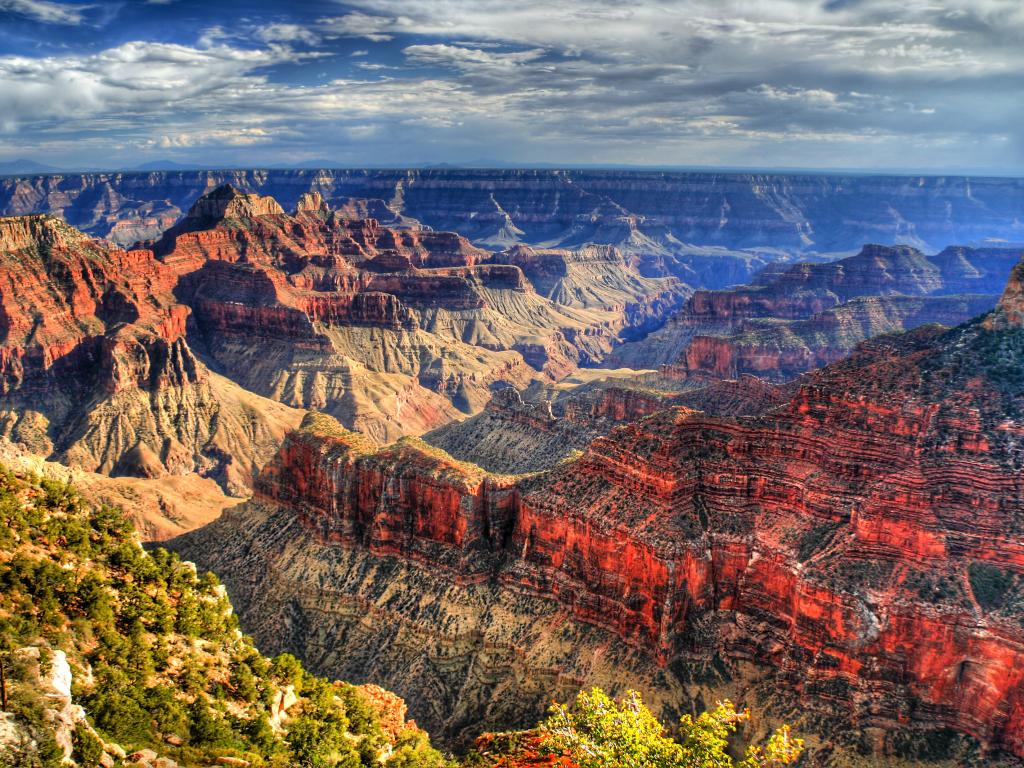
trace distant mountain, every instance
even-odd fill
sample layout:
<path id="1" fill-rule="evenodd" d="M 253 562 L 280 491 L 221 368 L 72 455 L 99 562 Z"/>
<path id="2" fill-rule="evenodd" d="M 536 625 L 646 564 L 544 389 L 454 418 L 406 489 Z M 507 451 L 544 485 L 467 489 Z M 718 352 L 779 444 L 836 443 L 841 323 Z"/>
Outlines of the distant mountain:
<path id="1" fill-rule="evenodd" d="M 20 158 L 15 160 L 0 162 L 0 176 L 13 175 L 29 175 L 48 174 L 58 172 L 58 169 L 29 159 Z"/>

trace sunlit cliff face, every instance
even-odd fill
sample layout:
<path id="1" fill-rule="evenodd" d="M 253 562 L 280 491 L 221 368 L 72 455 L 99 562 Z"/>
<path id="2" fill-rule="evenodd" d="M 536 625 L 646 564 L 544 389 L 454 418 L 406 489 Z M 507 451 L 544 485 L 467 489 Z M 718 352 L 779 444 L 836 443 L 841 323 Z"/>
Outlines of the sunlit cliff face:
<path id="1" fill-rule="evenodd" d="M 436 630 L 482 663 L 501 691 L 517 685 L 499 672 L 514 647 L 531 650 L 513 666 L 528 678 L 557 659 L 582 683 L 640 679 L 659 703 L 678 702 L 680 665 L 719 655 L 737 675 L 745 663 L 768 669 L 776 687 L 811 712 L 841 714 L 847 739 L 872 728 L 932 732 L 945 727 L 970 734 L 986 745 L 1021 753 L 1020 663 L 1024 660 L 1024 634 L 1014 618 L 1018 570 L 1024 562 L 1018 536 L 1005 534 L 1020 514 L 1021 476 L 1016 466 L 1015 385 L 1000 376 L 995 349 L 1015 344 L 1015 330 L 991 331 L 978 322 L 950 331 L 931 328 L 867 343 L 851 358 L 803 379 L 789 403 L 752 418 L 709 417 L 686 409 L 670 409 L 620 428 L 548 473 L 518 479 L 491 475 L 428 447 L 409 443 L 378 451 L 316 424 L 290 438 L 257 485 L 258 502 L 182 545 L 187 553 L 227 571 L 238 563 L 209 541 L 231 540 L 247 529 L 269 546 L 247 557 L 275 575 L 258 584 L 238 581 L 233 587 L 259 607 L 257 622 L 270 639 L 283 621 L 315 624 L 317 632 L 346 632 L 371 613 L 378 629 L 360 633 L 375 653 L 374 670 L 412 694 L 426 680 L 405 674 L 406 664 L 444 653 L 436 643 L 409 655 L 382 646 L 396 632 Z M 299 574 L 312 570 L 337 588 L 338 612 L 264 597 L 272 590 L 299 596 Z M 415 605 L 396 602 L 373 576 L 381 568 L 422 595 Z M 285 640 L 339 671 L 349 663 L 294 635 Z M 497 704 L 455 693 L 458 708 L 488 716 Z M 299 540 L 318 542 L 299 565 L 284 560 Z M 301 521 L 304 533 L 281 527 Z M 465 604 L 478 605 L 470 621 Z"/>

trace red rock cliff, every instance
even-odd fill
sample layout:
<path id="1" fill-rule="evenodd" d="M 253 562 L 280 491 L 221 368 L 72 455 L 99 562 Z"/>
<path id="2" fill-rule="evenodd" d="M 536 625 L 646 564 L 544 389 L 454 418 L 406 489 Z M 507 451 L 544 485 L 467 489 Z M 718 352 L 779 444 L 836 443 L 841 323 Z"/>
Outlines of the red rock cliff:
<path id="1" fill-rule="evenodd" d="M 258 487 L 263 499 L 293 511 L 323 540 L 447 568 L 456 580 L 495 579 L 513 589 L 558 603 L 575 619 L 607 630 L 671 668 L 676 660 L 721 656 L 733 664 L 748 661 L 774 671 L 781 689 L 829 727 L 886 735 L 872 747 L 891 750 L 901 733 L 950 729 L 974 736 L 985 748 L 1024 754 L 1024 630 L 1016 607 L 1024 597 L 1024 478 L 1019 468 L 1024 347 L 1017 327 L 997 331 L 977 323 L 949 331 L 928 329 L 864 344 L 852 358 L 806 378 L 788 404 L 755 418 L 713 418 L 679 408 L 661 412 L 595 440 L 577 461 L 513 482 L 409 443 L 375 453 L 311 431 L 292 436 Z"/>

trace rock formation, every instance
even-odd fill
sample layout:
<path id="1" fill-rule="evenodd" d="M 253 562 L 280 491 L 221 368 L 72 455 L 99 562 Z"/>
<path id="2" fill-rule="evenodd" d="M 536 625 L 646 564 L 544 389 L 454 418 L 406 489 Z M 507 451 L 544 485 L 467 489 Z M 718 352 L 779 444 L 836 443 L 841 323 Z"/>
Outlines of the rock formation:
<path id="1" fill-rule="evenodd" d="M 189 310 L 173 298 L 178 276 L 146 250 L 123 251 L 82 235 L 55 218 L 37 216 L 0 220 L 0 425 L 4 434 L 35 452 L 89 472 L 146 477 L 195 472 L 217 479 L 228 491 L 241 492 L 251 484 L 253 474 L 277 447 L 285 430 L 296 425 L 302 415 L 276 403 L 266 402 L 206 369 L 184 339 Z"/>
<path id="2" fill-rule="evenodd" d="M 561 378 L 579 366 L 600 361 L 625 334 L 641 334 L 681 305 L 686 288 L 672 278 L 642 278 L 613 248 L 544 252 L 544 258 L 569 270 L 561 291 L 539 295 L 513 258 L 494 257 L 455 234 L 416 227 L 396 229 L 333 211 L 314 193 L 305 194 L 291 215 L 272 199 L 224 185 L 197 200 L 183 219 L 146 247 L 125 251 L 92 239 L 51 216 L 0 219 L 0 387 L 3 434 L 36 452 L 90 472 L 149 477 L 197 472 L 217 479 L 227 491 L 240 494 L 301 413 L 285 406 L 326 410 L 381 443 L 429 430 L 483 408 L 493 388 Z"/>
<path id="3" fill-rule="evenodd" d="M 1020 255 L 1019 249 L 992 249 L 950 248 L 930 257 L 913 248 L 870 245 L 855 256 L 828 263 L 804 263 L 767 269 L 752 284 L 722 291 L 696 291 L 684 307 L 661 328 L 640 341 L 622 347 L 611 356 L 608 364 L 648 368 L 668 364 L 676 375 L 698 379 L 733 378 L 746 372 L 780 382 L 845 357 L 858 343 L 879 334 L 896 332 L 931 323 L 956 325 L 993 308 L 1011 267 Z"/>
<path id="4" fill-rule="evenodd" d="M 451 738 L 488 725 L 528 722 L 548 698 L 584 683 L 639 688 L 668 715 L 724 694 L 799 708 L 803 728 L 829 734 L 830 749 L 946 758 L 958 743 L 1024 756 L 1024 630 L 1018 620 L 1023 588 L 1024 339 L 1017 317 L 1021 281 L 1013 279 L 994 315 L 950 330 L 932 326 L 863 343 L 850 358 L 800 379 L 787 402 L 752 417 L 711 416 L 677 405 L 595 439 L 577 459 L 519 478 L 491 474 L 421 443 L 407 441 L 379 450 L 319 416 L 290 437 L 260 478 L 255 501 L 174 545 L 223 575 L 247 625 L 268 648 L 294 650 L 322 670 L 379 680 L 406 697 L 416 718 Z M 356 640 L 360 653 L 338 655 L 335 643 Z"/>
<path id="5" fill-rule="evenodd" d="M 519 244 L 572 247 L 587 243 L 611 244 L 638 255 L 648 275 L 674 275 L 696 287 L 718 288 L 747 281 L 758 270 L 788 252 L 850 252 L 867 242 L 907 243 L 936 252 L 948 245 L 996 239 L 1021 242 L 1024 187 L 1019 179 L 703 173 L 578 170 L 253 170 L 75 174 L 0 179 L 0 214 L 48 213 L 59 215 L 81 230 L 125 244 L 157 236 L 203 195 L 226 182 L 246 191 L 272 196 L 291 211 L 303 194 L 317 191 L 330 206 L 353 218 L 375 217 L 387 225 L 417 220 L 434 229 L 461 232 L 476 243 L 499 249 Z"/>
<path id="6" fill-rule="evenodd" d="M 530 388 L 525 395 L 510 387 L 497 392 L 481 413 L 423 434 L 424 441 L 443 450 L 456 459 L 476 464 L 490 472 L 519 474 L 549 469 L 581 451 L 595 438 L 608 434 L 617 426 L 638 421 L 670 406 L 693 407 L 714 415 L 745 416 L 758 415 L 787 401 L 786 389 L 773 386 L 755 376 L 743 375 L 736 379 L 714 380 L 694 389 L 691 381 L 682 382 L 668 374 L 649 373 L 620 378 L 607 378 L 565 389 L 552 395 L 543 388 Z"/>
<path id="7" fill-rule="evenodd" d="M 177 294 L 193 311 L 193 340 L 226 374 L 250 390 L 297 407 L 322 409 L 381 442 L 425 431 L 482 408 L 496 386 L 524 387 L 538 376 L 558 379 L 581 365 L 599 362 L 625 334 L 640 334 L 680 306 L 686 289 L 674 279 L 643 278 L 614 250 L 545 253 L 545 258 L 572 266 L 572 280 L 605 287 L 587 293 L 539 295 L 512 255 L 490 255 L 455 234 L 418 229 L 388 230 L 372 219 L 352 220 L 326 208 L 322 200 L 306 195 L 294 217 L 282 213 L 258 196 L 223 187 L 213 192 L 152 246 L 162 262 L 183 276 Z"/>

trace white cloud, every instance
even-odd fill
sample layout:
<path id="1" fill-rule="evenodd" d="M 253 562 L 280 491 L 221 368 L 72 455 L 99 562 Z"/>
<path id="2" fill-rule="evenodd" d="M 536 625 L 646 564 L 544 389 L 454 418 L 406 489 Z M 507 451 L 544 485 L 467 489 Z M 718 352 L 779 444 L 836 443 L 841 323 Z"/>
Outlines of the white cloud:
<path id="1" fill-rule="evenodd" d="M 64 118 L 82 120 L 115 114 L 128 118 L 173 113 L 187 104 L 189 109 L 206 106 L 223 108 L 235 100 L 256 98 L 266 87 L 266 76 L 252 74 L 252 70 L 295 59 L 296 54 L 284 49 L 249 50 L 220 45 L 198 48 L 180 45 L 139 42 L 129 42 L 93 55 L 35 58 L 16 56 L 0 56 L 0 113 L 11 115 L 21 124 Z"/>
<path id="2" fill-rule="evenodd" d="M 839 97 L 836 93 L 823 89 L 808 89 L 792 87 L 778 87 L 767 84 L 762 84 L 750 90 L 752 93 L 773 101 L 790 102 L 799 102 L 806 105 L 815 107 L 832 108 L 839 106 Z"/>
<path id="3" fill-rule="evenodd" d="M 392 31 L 399 31 L 404 21 L 403 17 L 388 18 L 357 12 L 337 17 L 326 17 L 320 19 L 316 28 L 326 35 L 331 35 L 363 38 L 375 42 L 383 42 L 393 39 Z"/>
<path id="4" fill-rule="evenodd" d="M 274 137 L 273 132 L 263 128 L 233 128 L 229 129 L 213 129 L 163 135 L 156 139 L 147 141 L 144 146 L 151 147 L 158 147 L 162 149 L 176 149 L 210 145 L 247 146 L 271 141 Z"/>
<path id="5" fill-rule="evenodd" d="M 39 22 L 72 25 L 78 25 L 84 23 L 86 17 L 84 12 L 95 7 L 91 5 L 73 5 L 55 2 L 51 0 L 0 0 L 0 11 L 6 11 L 29 17 Z"/>
<path id="6" fill-rule="evenodd" d="M 256 32 L 256 36 L 264 42 L 302 43 L 308 45 L 317 45 L 320 41 L 320 37 L 312 30 L 305 26 L 292 23 L 276 23 L 259 27 Z"/>
<path id="7" fill-rule="evenodd" d="M 430 45 L 414 45 L 406 47 L 403 52 L 412 63 L 453 67 L 465 71 L 498 70 L 510 70 L 522 64 L 534 61 L 545 54 L 543 49 L 499 53 L 492 51 L 446 44 L 434 44 Z"/>

